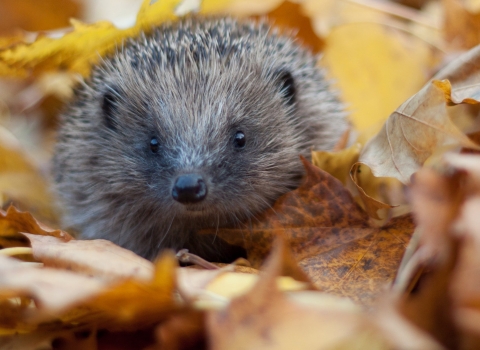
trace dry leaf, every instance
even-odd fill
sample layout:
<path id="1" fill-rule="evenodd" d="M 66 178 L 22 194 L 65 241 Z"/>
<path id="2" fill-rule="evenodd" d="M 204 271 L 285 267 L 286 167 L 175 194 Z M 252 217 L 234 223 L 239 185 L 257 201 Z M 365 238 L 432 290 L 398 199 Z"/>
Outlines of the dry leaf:
<path id="1" fill-rule="evenodd" d="M 0 301 L 9 301 L 14 298 L 32 299 L 35 304 L 31 308 L 29 303 L 21 303 L 10 311 L 10 318 L 5 321 L 10 323 L 2 325 L 4 334 L 8 329 L 12 334 L 23 328 L 27 330 L 37 327 L 48 327 L 48 322 L 61 321 L 64 326 L 72 326 L 81 324 L 85 327 L 98 327 L 114 331 L 139 329 L 157 323 L 179 307 L 173 296 L 175 284 L 175 269 L 177 264 L 173 254 L 164 254 L 155 265 L 155 272 L 150 280 L 127 279 L 123 277 L 108 284 L 101 280 L 68 271 L 48 268 L 39 268 L 19 262 L 13 259 L 0 256 Z M 1 308 L 12 307 L 9 303 L 1 303 Z"/>
<path id="2" fill-rule="evenodd" d="M 290 302 L 277 288 L 275 281 L 281 270 L 281 252 L 278 248 L 271 256 L 268 262 L 263 277 L 249 293 L 232 301 L 226 310 L 207 313 L 207 333 L 212 349 L 291 349 L 295 348 L 304 349 L 317 349 L 338 343 L 357 328 L 359 314 L 355 309 L 346 311 L 342 310 L 319 310 Z M 321 328 L 322 336 L 317 333 Z M 299 331 L 303 336 L 298 337 Z"/>
<path id="3" fill-rule="evenodd" d="M 8 208 L 7 213 L 0 209 L 0 247 L 4 248 L 18 246 L 27 246 L 25 238 L 18 233 L 22 232 L 26 232 L 34 234 L 44 235 L 56 237 L 61 240 L 68 241 L 73 238 L 67 233 L 60 230 L 54 230 L 39 222 L 28 212 L 21 212 L 12 206 Z"/>
<path id="4" fill-rule="evenodd" d="M 90 276 L 94 276 L 106 280 L 118 280 L 124 278 L 133 278 L 143 280 L 148 280 L 152 278 L 153 272 L 153 266 L 151 262 L 138 256 L 129 250 L 120 247 L 109 241 L 103 240 L 71 240 L 67 242 L 63 240 L 50 236 L 35 235 L 24 233 L 31 243 L 33 257 L 38 261 L 42 262 L 46 267 L 50 267 L 78 272 Z"/>
<path id="5" fill-rule="evenodd" d="M 381 229 L 370 223 L 368 215 L 357 205 L 349 193 L 340 182 L 328 174 L 304 161 L 307 172 L 307 176 L 303 184 L 297 189 L 279 198 L 273 207 L 262 214 L 246 229 L 219 229 L 218 236 L 231 244 L 244 246 L 254 267 L 259 266 L 267 254 L 275 238 L 279 236 L 284 237 L 299 264 L 318 289 L 343 296 L 347 296 L 365 303 L 371 302 L 375 295 L 379 293 L 382 287 L 392 281 L 402 255 L 413 229 L 413 224 L 409 216 L 397 217 Z"/>
<path id="6" fill-rule="evenodd" d="M 360 162 L 367 164 L 371 169 L 374 175 L 378 177 L 393 177 L 407 184 L 410 180 L 410 176 L 419 169 L 428 158 L 437 150 L 442 147 L 448 147 L 461 146 L 475 149 L 479 148 L 452 123 L 447 114 L 443 82 L 433 81 L 404 103 L 389 117 L 382 129 L 365 147 L 360 157 Z"/>
<path id="7" fill-rule="evenodd" d="M 368 195 L 365 191 L 361 185 L 359 181 L 358 176 L 360 172 L 361 163 L 357 163 L 353 164 L 351 168 L 350 173 L 351 179 L 355 185 L 357 189 L 361 199 L 364 204 L 366 212 L 373 218 L 379 220 L 381 219 L 378 213 L 379 210 L 384 209 L 389 209 L 395 207 L 393 206 L 378 200 Z"/>
<path id="8" fill-rule="evenodd" d="M 2 333 L 9 331 L 13 334 L 23 329 L 31 330 L 32 326 L 25 323 L 28 319 L 36 316 L 35 312 L 44 315 L 53 315 L 58 314 L 81 300 L 89 298 L 100 292 L 105 285 L 97 280 L 83 276 L 47 268 L 38 268 L 22 263 L 17 260 L 0 255 L 0 301 L 0 314 L 4 313 L 7 307 L 11 308 L 9 319 L 0 318 Z M 17 305 L 12 298 L 22 298 L 34 301 L 35 309 L 30 308 L 28 301 Z"/>
<path id="9" fill-rule="evenodd" d="M 311 152 L 313 165 L 317 166 L 342 182 L 345 186 L 350 176 L 350 170 L 352 166 L 358 159 L 362 145 L 356 143 L 347 148 L 336 152 L 318 151 L 316 150 Z"/>
<path id="10" fill-rule="evenodd" d="M 157 347 L 148 348 L 148 350 L 179 350 L 202 349 L 207 349 L 205 336 L 204 313 L 190 310 L 190 311 L 180 313 L 173 316 L 159 326 L 156 331 Z"/>
<path id="11" fill-rule="evenodd" d="M 180 307 L 174 297 L 175 279 L 175 269 L 178 265 L 173 253 L 165 253 L 156 261 L 154 276 L 150 281 L 142 281 L 134 279 L 127 280 L 104 290 L 96 296 L 85 301 L 61 316 L 63 321 L 73 323 L 84 322 L 113 331 L 141 329 L 158 323 Z"/>
<path id="12" fill-rule="evenodd" d="M 461 178 L 456 173 L 451 177 L 443 177 L 428 169 L 424 169 L 415 175 L 411 191 L 412 204 L 421 234 L 419 246 L 409 262 L 410 266 L 403 271 L 409 275 L 410 283 L 405 294 L 398 302 L 398 310 L 410 321 L 433 336 L 448 348 L 452 348 L 457 341 L 455 328 L 453 323 L 452 302 L 448 287 L 457 258 L 459 246 L 457 240 L 450 234 L 451 224 L 458 213 L 459 206 L 463 199 L 464 193 L 460 189 Z"/>
<path id="13" fill-rule="evenodd" d="M 443 89 L 447 101 L 451 104 L 459 104 L 461 103 L 476 104 L 480 101 L 480 64 L 480 46 L 478 46 L 465 53 L 449 64 L 443 69 L 435 75 L 433 79 L 440 80 L 447 80 L 450 82 L 451 86 L 446 82 L 437 83 L 438 86 Z"/>
<path id="14" fill-rule="evenodd" d="M 207 343 L 214 349 L 373 349 L 442 349 L 435 342 L 410 324 L 391 308 L 383 308 L 372 314 L 361 313 L 359 308 L 345 300 L 320 293 L 308 292 L 291 293 L 287 295 L 279 291 L 275 282 L 282 268 L 281 248 L 278 244 L 266 262 L 263 277 L 250 292 L 233 300 L 225 310 L 208 312 L 206 321 Z"/>
<path id="15" fill-rule="evenodd" d="M 368 165 L 376 177 L 395 177 L 404 183 L 408 183 L 412 174 L 419 169 L 430 156 L 443 148 L 464 147 L 478 150 L 480 147 L 474 143 L 453 124 L 448 115 L 446 103 L 476 103 L 479 97 L 480 79 L 479 63 L 480 55 L 480 46 L 464 54 L 446 67 L 436 75 L 434 79 L 449 79 L 450 83 L 446 80 L 442 81 L 434 80 L 426 84 L 420 91 L 405 102 L 391 115 L 380 132 L 365 146 L 360 157 L 360 161 Z"/>

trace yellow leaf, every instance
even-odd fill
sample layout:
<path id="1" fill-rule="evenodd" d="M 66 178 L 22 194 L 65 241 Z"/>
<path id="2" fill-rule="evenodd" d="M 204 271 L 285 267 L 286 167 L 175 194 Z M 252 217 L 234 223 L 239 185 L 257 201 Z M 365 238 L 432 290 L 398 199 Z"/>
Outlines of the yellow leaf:
<path id="1" fill-rule="evenodd" d="M 175 18 L 174 10 L 179 0 L 158 1 L 150 5 L 150 0 L 145 0 L 138 14 L 135 26 L 125 29 L 119 29 L 109 22 L 103 21 L 90 25 L 72 20 L 73 30 L 65 34 L 60 38 L 40 37 L 32 44 L 20 43 L 8 49 L 0 50 L 0 75 L 25 76 L 32 73 L 64 69 L 87 76 L 89 74 L 91 65 L 98 62 L 100 58 L 115 47 L 120 45 L 124 39 L 137 35 L 142 31 L 147 31 L 164 22 Z"/>
<path id="2" fill-rule="evenodd" d="M 230 7 L 233 2 L 235 1 L 232 0 L 203 0 L 201 3 L 201 7 L 200 12 L 204 14 L 221 12 L 225 12 L 229 5 Z"/>
<path id="3" fill-rule="evenodd" d="M 378 210 L 385 209 L 393 208 L 394 207 L 376 199 L 369 195 L 361 185 L 359 179 L 359 175 L 365 172 L 360 172 L 361 163 L 356 162 L 352 167 L 350 173 L 351 180 L 352 180 L 356 187 L 364 205 L 365 209 L 369 216 L 379 220 L 381 219 L 378 213 Z M 376 178 L 370 175 L 368 183 L 370 187 L 374 187 L 374 193 L 378 193 L 378 189 L 382 184 L 384 185 L 388 184 L 388 178 Z M 377 179 L 377 181 L 373 180 Z"/>
<path id="4" fill-rule="evenodd" d="M 424 84 L 427 78 L 426 74 L 431 66 L 432 55 L 426 43 L 378 24 L 368 23 L 354 23 L 335 28 L 326 39 L 326 45 L 323 61 L 331 73 L 331 77 L 337 82 L 345 101 L 347 101 L 351 112 L 351 120 L 358 131 L 362 132 L 372 127 L 379 129 L 382 123 L 397 106 L 414 93 Z"/>
<path id="5" fill-rule="evenodd" d="M 345 149 L 337 152 L 317 151 L 311 151 L 312 159 L 312 163 L 316 166 L 327 172 L 339 180 L 340 180 L 345 186 L 349 177 L 351 167 L 358 159 L 360 153 L 361 145 L 357 143 Z"/>

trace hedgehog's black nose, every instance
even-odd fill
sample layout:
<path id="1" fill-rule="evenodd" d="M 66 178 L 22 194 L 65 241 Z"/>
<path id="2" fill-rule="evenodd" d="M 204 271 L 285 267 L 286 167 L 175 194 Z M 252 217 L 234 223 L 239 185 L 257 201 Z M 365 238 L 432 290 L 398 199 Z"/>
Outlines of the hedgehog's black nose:
<path id="1" fill-rule="evenodd" d="M 188 174 L 179 176 L 176 180 L 172 190 L 172 197 L 177 201 L 183 204 L 196 203 L 202 201 L 206 197 L 207 193 L 207 187 L 203 179 L 200 175 L 194 174 Z"/>

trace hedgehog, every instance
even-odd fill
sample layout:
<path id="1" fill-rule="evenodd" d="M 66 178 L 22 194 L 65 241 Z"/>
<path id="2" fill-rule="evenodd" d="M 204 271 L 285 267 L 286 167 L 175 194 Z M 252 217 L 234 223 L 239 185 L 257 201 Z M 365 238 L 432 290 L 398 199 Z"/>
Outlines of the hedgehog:
<path id="1" fill-rule="evenodd" d="M 190 17 L 161 25 L 126 41 L 91 70 L 91 76 L 78 84 L 70 101 L 61 116 L 53 163 L 55 188 L 64 209 L 64 224 L 86 239 L 107 239 L 148 259 L 154 259 L 162 249 L 186 249 L 211 261 L 229 261 L 244 254 L 243 250 L 207 235 L 199 234 L 199 230 L 225 227 L 246 227 L 256 215 L 270 207 L 278 197 L 298 186 L 304 173 L 299 154 L 308 157 L 312 148 L 331 150 L 347 128 L 345 110 L 336 91 L 332 90 L 323 70 L 318 64 L 319 57 L 297 43 L 293 36 L 273 27 L 265 20 L 260 21 L 219 18 Z"/>

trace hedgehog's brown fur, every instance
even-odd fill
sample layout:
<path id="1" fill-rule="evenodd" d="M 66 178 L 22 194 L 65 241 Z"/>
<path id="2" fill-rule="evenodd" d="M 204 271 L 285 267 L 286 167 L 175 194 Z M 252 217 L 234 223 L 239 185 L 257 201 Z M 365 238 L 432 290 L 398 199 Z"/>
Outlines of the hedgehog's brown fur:
<path id="1" fill-rule="evenodd" d="M 239 21 L 230 18 L 214 19 L 188 18 L 178 22 L 164 25 L 130 40 L 93 70 L 91 78 L 76 88 L 74 97 L 63 115 L 54 160 L 56 187 L 65 207 L 67 224 L 79 230 L 84 238 L 106 238 L 147 258 L 153 259 L 162 248 L 187 248 L 210 259 L 223 260 L 230 258 L 222 242 L 202 239 L 194 233 L 198 229 L 240 224 L 271 205 L 276 198 L 296 186 L 303 172 L 298 154 L 309 156 L 310 148 L 331 149 L 346 128 L 343 108 L 336 95 L 330 91 L 322 70 L 317 67 L 317 58 L 294 42 L 292 38 L 278 33 L 263 22 Z M 199 204 L 186 206 L 172 199 L 172 188 L 175 178 L 186 171 L 201 174 L 208 186 L 208 196 Z M 234 149 L 232 138 L 237 130 L 243 130 L 247 141 L 245 149 Z M 159 140 L 159 153 L 153 154 L 148 146 L 152 136 Z"/>

